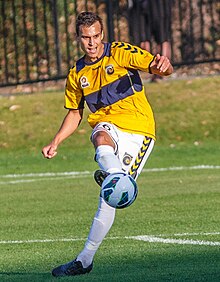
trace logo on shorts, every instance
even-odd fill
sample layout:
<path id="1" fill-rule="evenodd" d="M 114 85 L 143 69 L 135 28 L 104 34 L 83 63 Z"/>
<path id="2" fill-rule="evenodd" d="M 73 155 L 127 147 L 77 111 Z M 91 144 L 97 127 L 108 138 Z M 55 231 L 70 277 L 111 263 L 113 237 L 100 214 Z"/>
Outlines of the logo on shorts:
<path id="1" fill-rule="evenodd" d="M 109 74 L 110 75 L 114 73 L 114 69 L 113 65 L 108 65 L 107 67 L 106 65 L 106 69 L 105 67 L 107 74 Z"/>
<path id="2" fill-rule="evenodd" d="M 88 81 L 87 77 L 83 76 L 80 78 L 81 87 L 84 88 L 88 87 L 90 85 Z"/>
<path id="3" fill-rule="evenodd" d="M 106 124 L 101 125 L 104 127 L 102 128 L 106 128 L 105 129 L 110 131 L 110 127 Z"/>
<path id="4" fill-rule="evenodd" d="M 126 153 L 125 153 L 123 157 L 123 161 L 124 165 L 129 165 L 131 162 L 133 158 L 130 154 Z"/>

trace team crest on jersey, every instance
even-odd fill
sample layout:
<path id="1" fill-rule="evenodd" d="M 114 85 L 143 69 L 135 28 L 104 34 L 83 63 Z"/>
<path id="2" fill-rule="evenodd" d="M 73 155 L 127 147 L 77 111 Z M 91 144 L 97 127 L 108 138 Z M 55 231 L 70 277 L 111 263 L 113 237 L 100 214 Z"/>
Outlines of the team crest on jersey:
<path id="1" fill-rule="evenodd" d="M 109 74 L 110 75 L 114 73 L 114 69 L 113 65 L 108 65 L 107 67 L 106 65 L 106 69 L 105 67 L 107 74 Z"/>
<path id="2" fill-rule="evenodd" d="M 80 78 L 81 87 L 84 88 L 88 87 L 90 85 L 88 81 L 87 77 L 83 76 Z"/>
<path id="3" fill-rule="evenodd" d="M 123 157 L 123 162 L 125 165 L 129 165 L 131 162 L 133 158 L 131 155 L 125 152 L 124 156 Z"/>

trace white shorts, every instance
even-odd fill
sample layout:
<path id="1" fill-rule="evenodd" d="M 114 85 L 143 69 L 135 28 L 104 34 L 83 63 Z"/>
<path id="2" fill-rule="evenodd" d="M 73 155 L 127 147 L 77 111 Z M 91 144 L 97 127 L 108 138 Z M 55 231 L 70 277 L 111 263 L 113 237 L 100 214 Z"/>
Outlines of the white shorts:
<path id="1" fill-rule="evenodd" d="M 91 142 L 95 133 L 99 131 L 105 131 L 112 139 L 115 144 L 115 153 L 118 157 L 122 165 L 122 170 L 131 175 L 134 179 L 138 179 L 137 178 L 144 166 L 153 148 L 155 141 L 151 138 L 147 136 L 142 136 L 144 135 L 130 133 L 119 130 L 116 126 L 110 123 L 104 122 L 100 122 L 93 130 L 91 136 Z"/>

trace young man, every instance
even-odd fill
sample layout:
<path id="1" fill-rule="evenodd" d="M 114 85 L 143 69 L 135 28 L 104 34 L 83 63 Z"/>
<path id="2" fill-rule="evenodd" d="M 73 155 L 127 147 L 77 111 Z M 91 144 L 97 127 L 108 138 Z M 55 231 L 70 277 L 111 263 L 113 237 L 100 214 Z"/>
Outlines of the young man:
<path id="1" fill-rule="evenodd" d="M 141 171 L 153 147 L 155 138 L 155 129 L 153 113 L 144 93 L 144 88 L 139 77 L 138 70 L 144 71 L 164 76 L 172 74 L 173 68 L 168 58 L 157 54 L 155 57 L 146 51 L 139 48 L 123 42 L 103 43 L 103 26 L 102 19 L 97 15 L 90 12 L 84 12 L 78 15 L 76 22 L 76 34 L 81 47 L 85 54 L 70 71 L 67 79 L 65 95 L 65 107 L 69 110 L 59 130 L 50 144 L 41 149 L 45 158 L 53 158 L 57 153 L 58 145 L 75 131 L 79 125 L 83 115 L 84 101 L 92 112 L 88 117 L 88 121 L 93 129 L 91 139 L 95 148 L 95 158 L 101 169 L 95 173 L 95 178 L 99 186 L 108 174 L 122 171 L 129 174 L 136 180 Z M 98 209 L 93 221 L 87 241 L 81 253 L 72 262 L 59 266 L 52 271 L 53 276 L 64 276 L 84 274 L 90 272 L 93 266 L 93 258 L 101 243 L 113 224 L 115 213 L 115 209 L 107 205 L 100 196 Z"/>

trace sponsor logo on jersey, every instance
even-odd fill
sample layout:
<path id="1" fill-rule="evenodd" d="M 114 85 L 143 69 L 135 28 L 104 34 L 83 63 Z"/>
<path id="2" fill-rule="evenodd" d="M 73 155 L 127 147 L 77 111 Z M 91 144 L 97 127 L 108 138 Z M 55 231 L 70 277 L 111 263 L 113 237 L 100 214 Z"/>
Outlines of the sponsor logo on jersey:
<path id="1" fill-rule="evenodd" d="M 88 87 L 90 85 L 88 81 L 87 77 L 83 76 L 80 78 L 81 87 L 84 88 Z"/>
<path id="2" fill-rule="evenodd" d="M 106 65 L 106 69 L 105 67 L 107 74 L 109 74 L 110 75 L 114 73 L 114 69 L 113 65 L 108 65 L 107 67 Z"/>
<path id="3" fill-rule="evenodd" d="M 131 162 L 133 158 L 131 155 L 125 152 L 124 156 L 123 157 L 123 161 L 124 165 L 129 165 Z"/>

